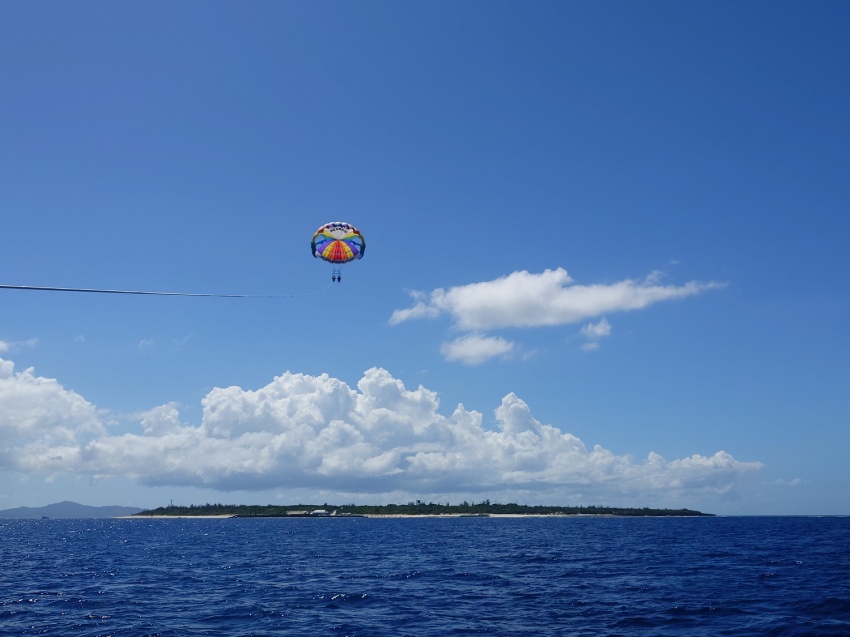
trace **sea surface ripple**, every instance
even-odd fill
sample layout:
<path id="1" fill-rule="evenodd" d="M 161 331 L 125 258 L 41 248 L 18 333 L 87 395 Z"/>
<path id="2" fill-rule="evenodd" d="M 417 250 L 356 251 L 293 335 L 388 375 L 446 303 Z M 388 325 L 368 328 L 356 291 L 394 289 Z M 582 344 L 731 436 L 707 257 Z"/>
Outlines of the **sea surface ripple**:
<path id="1" fill-rule="evenodd" d="M 625 518 L 553 517 L 535 518 L 374 519 L 370 518 L 224 519 L 0 520 L 0 636 L 27 635 L 106 637 L 316 635 L 374 637 L 469 635 L 602 636 L 764 635 L 796 637 L 850 635 L 850 517 Z"/>

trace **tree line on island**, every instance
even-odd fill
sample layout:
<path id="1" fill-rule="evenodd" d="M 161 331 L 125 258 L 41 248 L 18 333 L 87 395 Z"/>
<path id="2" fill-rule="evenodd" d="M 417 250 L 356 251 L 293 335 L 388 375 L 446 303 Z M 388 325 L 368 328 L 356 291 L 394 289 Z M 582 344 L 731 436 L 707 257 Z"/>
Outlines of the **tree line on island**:
<path id="1" fill-rule="evenodd" d="M 644 508 L 629 508 L 606 506 L 567 506 L 525 505 L 513 503 L 491 503 L 489 499 L 478 503 L 465 501 L 457 505 L 436 503 L 417 500 L 406 504 L 362 505 L 299 504 L 295 505 L 239 505 L 211 504 L 182 506 L 170 505 L 140 512 L 137 516 L 222 516 L 255 517 L 334 516 L 338 517 L 395 515 L 416 516 L 452 515 L 457 516 L 518 515 L 604 515 L 642 517 L 686 516 L 693 517 L 714 515 L 688 509 Z"/>

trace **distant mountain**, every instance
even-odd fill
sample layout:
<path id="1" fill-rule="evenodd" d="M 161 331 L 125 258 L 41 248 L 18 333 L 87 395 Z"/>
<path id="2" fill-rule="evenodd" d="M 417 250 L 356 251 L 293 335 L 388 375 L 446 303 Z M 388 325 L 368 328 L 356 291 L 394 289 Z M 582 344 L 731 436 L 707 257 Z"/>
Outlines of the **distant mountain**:
<path id="1" fill-rule="evenodd" d="M 96 518 L 108 518 L 131 515 L 143 510 L 139 508 L 118 506 L 101 506 L 97 507 L 79 504 L 74 502 L 65 501 L 40 507 L 22 507 L 0 510 L 0 518 L 29 519 L 34 519 L 46 517 L 53 518 L 73 519 Z"/>

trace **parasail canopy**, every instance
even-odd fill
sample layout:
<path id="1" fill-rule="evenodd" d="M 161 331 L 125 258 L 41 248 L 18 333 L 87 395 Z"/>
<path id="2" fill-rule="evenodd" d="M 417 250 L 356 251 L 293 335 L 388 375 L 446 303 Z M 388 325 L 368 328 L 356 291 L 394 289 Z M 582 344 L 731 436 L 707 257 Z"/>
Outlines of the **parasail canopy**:
<path id="1" fill-rule="evenodd" d="M 365 252 L 365 239 L 356 227 L 346 222 L 330 222 L 320 227 L 313 236 L 311 246 L 313 256 L 324 260 L 336 265 L 341 265 L 362 258 Z"/>

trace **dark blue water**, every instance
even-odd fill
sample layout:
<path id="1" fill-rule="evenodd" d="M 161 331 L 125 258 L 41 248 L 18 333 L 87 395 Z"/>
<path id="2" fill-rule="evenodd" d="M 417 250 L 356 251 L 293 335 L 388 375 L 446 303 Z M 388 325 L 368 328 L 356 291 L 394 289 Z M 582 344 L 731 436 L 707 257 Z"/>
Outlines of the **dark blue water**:
<path id="1" fill-rule="evenodd" d="M 549 518 L 352 519 L 0 520 L 0 635 L 70 636 L 212 636 L 319 635 L 376 637 L 465 635 L 652 636 L 713 635 L 850 636 L 850 518 Z"/>

